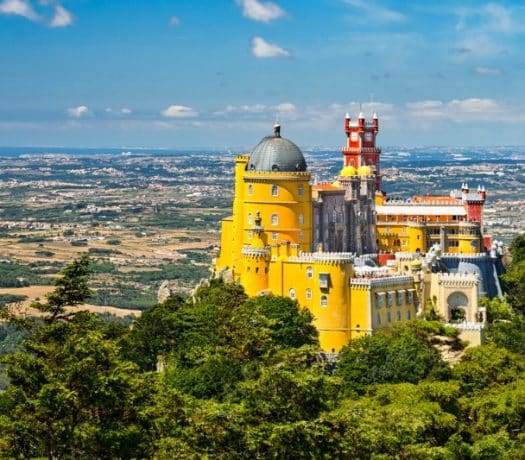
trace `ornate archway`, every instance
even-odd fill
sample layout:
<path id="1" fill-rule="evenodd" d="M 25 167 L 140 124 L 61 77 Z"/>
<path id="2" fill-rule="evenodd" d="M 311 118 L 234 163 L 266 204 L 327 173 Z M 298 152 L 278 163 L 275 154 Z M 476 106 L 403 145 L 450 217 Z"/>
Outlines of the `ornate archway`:
<path id="1" fill-rule="evenodd" d="M 460 292 L 454 292 L 448 296 L 447 300 L 448 314 L 448 320 L 454 322 L 461 322 L 467 318 L 467 313 L 469 305 L 469 299 L 464 293 Z"/>

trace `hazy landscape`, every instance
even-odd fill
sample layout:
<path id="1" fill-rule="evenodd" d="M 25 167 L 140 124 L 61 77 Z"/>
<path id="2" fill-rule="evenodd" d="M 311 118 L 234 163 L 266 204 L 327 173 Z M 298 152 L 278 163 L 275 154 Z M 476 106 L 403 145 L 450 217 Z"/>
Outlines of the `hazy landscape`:
<path id="1" fill-rule="evenodd" d="M 53 276 L 76 254 L 88 251 L 95 262 L 93 284 L 96 292 L 89 302 L 94 305 L 120 308 L 112 311 L 127 315 L 130 310 L 140 310 L 156 302 L 159 285 L 165 280 L 175 280 L 182 292 L 189 292 L 200 279 L 208 277 L 210 264 L 218 245 L 220 220 L 230 212 L 233 193 L 232 177 L 234 153 L 221 151 L 89 150 L 2 148 L 0 152 L 0 296 L 13 295 L 25 305 L 47 292 Z M 391 197 L 407 198 L 414 194 L 446 194 L 466 181 L 472 189 L 483 184 L 489 193 L 484 215 L 486 232 L 506 242 L 525 230 L 525 148 L 448 148 L 385 148 L 382 157 L 383 185 Z M 335 150 L 304 149 L 314 181 L 333 180 L 341 166 L 341 154 Z"/>

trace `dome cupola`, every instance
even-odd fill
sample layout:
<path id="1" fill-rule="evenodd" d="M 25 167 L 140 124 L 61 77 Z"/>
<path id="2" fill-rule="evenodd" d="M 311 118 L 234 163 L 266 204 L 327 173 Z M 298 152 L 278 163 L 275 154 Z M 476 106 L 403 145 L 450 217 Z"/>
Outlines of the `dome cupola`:
<path id="1" fill-rule="evenodd" d="M 247 171 L 266 172 L 304 172 L 307 168 L 305 159 L 302 153 L 296 144 L 280 135 L 280 126 L 277 122 L 274 126 L 274 135 L 265 137 L 256 145 L 251 153 L 247 166 Z"/>

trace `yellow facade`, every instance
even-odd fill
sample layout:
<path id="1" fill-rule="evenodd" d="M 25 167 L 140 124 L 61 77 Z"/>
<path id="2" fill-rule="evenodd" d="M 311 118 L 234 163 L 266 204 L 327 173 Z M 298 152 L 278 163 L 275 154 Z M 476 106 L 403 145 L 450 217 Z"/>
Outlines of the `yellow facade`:
<path id="1" fill-rule="evenodd" d="M 472 254 L 479 253 L 482 246 L 482 239 L 478 223 L 472 223 L 463 221 L 442 223 L 438 222 L 427 222 L 398 221 L 394 222 L 377 222 L 377 229 L 378 249 L 382 252 L 426 252 L 436 243 L 443 244 L 444 252 L 455 254 Z"/>
<path id="2" fill-rule="evenodd" d="M 369 333 L 387 323 L 387 319 L 376 321 L 374 314 L 375 297 L 379 287 L 363 288 L 355 284 L 354 255 L 347 253 L 334 253 L 312 252 L 312 193 L 309 173 L 305 171 L 262 171 L 249 169 L 250 156 L 238 156 L 235 165 L 235 192 L 233 204 L 233 216 L 222 220 L 221 250 L 215 264 L 216 272 L 230 271 L 233 280 L 242 284 L 247 294 L 251 296 L 271 294 L 285 296 L 296 299 L 300 305 L 309 309 L 314 317 L 314 323 L 318 329 L 321 347 L 327 351 L 338 351 L 352 339 Z M 406 277 L 393 276 L 388 278 L 395 289 L 396 282 L 401 290 L 406 290 Z M 393 315 L 392 321 L 407 320 L 406 306 L 399 306 L 402 312 L 401 316 Z"/>

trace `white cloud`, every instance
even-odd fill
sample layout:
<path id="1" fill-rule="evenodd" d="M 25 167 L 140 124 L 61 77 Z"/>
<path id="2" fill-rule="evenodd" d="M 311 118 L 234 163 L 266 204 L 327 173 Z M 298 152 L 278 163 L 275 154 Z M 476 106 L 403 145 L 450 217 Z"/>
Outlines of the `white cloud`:
<path id="1" fill-rule="evenodd" d="M 442 107 L 443 106 L 443 102 L 438 100 L 426 100 L 422 101 L 412 102 L 406 103 L 406 107 L 411 110 L 420 110 L 437 109 Z"/>
<path id="2" fill-rule="evenodd" d="M 21 16 L 26 18 L 30 20 L 37 20 L 38 16 L 29 1 L 25 0 L 3 0 L 0 4 L 0 14 L 12 15 Z"/>
<path id="3" fill-rule="evenodd" d="M 283 102 L 285 103 L 281 103 L 275 106 L 275 109 L 279 112 L 283 113 L 290 112 L 295 112 L 296 108 L 296 107 L 293 103 L 287 102 Z"/>
<path id="4" fill-rule="evenodd" d="M 428 119 L 438 119 L 449 120 L 458 123 L 464 123 L 478 121 L 487 121 L 497 119 L 503 121 L 506 117 L 507 111 L 500 102 L 490 98 L 468 98 L 464 99 L 453 99 L 447 102 L 435 100 L 428 100 L 405 103 L 406 116 L 411 117 L 417 120 Z"/>
<path id="5" fill-rule="evenodd" d="M 259 37 L 254 37 L 252 41 L 252 52 L 255 57 L 260 58 L 285 57 L 290 56 L 290 52 L 281 47 L 277 45 L 266 42 L 263 38 Z"/>
<path id="6" fill-rule="evenodd" d="M 80 105 L 80 106 L 69 108 L 67 110 L 68 115 L 75 118 L 80 118 L 89 114 L 89 110 L 87 106 L 83 105 Z"/>
<path id="7" fill-rule="evenodd" d="M 455 111 L 466 113 L 486 113 L 491 112 L 493 113 L 500 110 L 500 104 L 493 99 L 487 98 L 469 98 L 461 100 L 456 99 L 452 100 L 447 104 L 449 108 Z"/>
<path id="8" fill-rule="evenodd" d="M 234 105 L 228 105 L 225 109 L 214 112 L 213 115 L 218 116 L 238 115 L 242 117 L 246 116 L 250 117 L 251 116 L 261 119 L 260 114 L 264 117 L 273 116 L 277 114 L 290 115 L 294 113 L 298 108 L 291 102 L 283 102 L 275 105 L 255 104 L 245 104 L 236 106 Z"/>
<path id="9" fill-rule="evenodd" d="M 360 19 L 365 19 L 369 22 L 398 23 L 406 22 L 406 16 L 394 10 L 382 6 L 374 2 L 359 0 L 342 0 L 347 4 L 360 10 L 359 16 L 366 15 L 366 18 L 360 17 Z"/>
<path id="10" fill-rule="evenodd" d="M 502 73 L 501 69 L 495 67 L 481 66 L 476 66 L 471 70 L 475 73 L 481 75 L 495 76 L 499 76 L 503 74 Z"/>
<path id="11" fill-rule="evenodd" d="M 198 116 L 198 112 L 197 112 L 192 108 L 187 106 L 181 105 L 171 105 L 161 112 L 162 115 L 169 118 L 190 118 Z"/>
<path id="12" fill-rule="evenodd" d="M 59 4 L 55 4 L 54 7 L 54 15 L 52 19 L 49 24 L 50 27 L 65 27 L 70 25 L 74 22 L 74 18 L 72 14 Z"/>
<path id="13" fill-rule="evenodd" d="M 119 111 L 120 114 L 124 115 L 128 115 L 132 114 L 132 110 L 128 108 L 121 108 Z"/>
<path id="14" fill-rule="evenodd" d="M 259 22 L 263 22 L 267 23 L 271 21 L 285 16 L 286 14 L 284 10 L 276 4 L 272 2 L 262 2 L 258 0 L 236 0 L 238 5 L 242 7 L 242 11 L 244 16 Z"/>
<path id="15" fill-rule="evenodd" d="M 176 26 L 180 25 L 181 21 L 179 17 L 175 16 L 172 16 L 170 19 L 169 24 L 172 26 Z"/>

